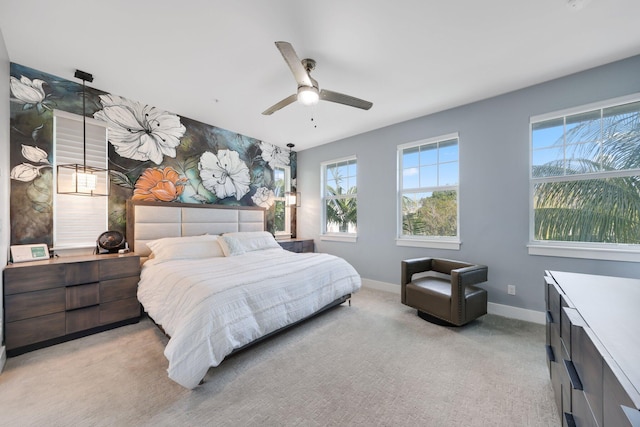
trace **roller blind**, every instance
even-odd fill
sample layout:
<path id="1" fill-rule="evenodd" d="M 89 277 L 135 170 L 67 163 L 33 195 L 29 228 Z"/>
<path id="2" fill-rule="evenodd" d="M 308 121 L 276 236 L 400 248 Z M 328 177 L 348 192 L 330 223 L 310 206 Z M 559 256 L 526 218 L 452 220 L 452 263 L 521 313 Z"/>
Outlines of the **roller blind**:
<path id="1" fill-rule="evenodd" d="M 94 247 L 98 236 L 108 228 L 108 197 L 95 197 L 60 194 L 53 188 L 54 250 Z M 71 164 L 83 164 L 83 123 L 82 116 L 56 110 L 54 114 L 54 165 Z M 106 123 L 87 118 L 86 123 L 86 166 L 108 168 L 107 133 Z M 54 183 L 58 180 L 54 176 Z"/>

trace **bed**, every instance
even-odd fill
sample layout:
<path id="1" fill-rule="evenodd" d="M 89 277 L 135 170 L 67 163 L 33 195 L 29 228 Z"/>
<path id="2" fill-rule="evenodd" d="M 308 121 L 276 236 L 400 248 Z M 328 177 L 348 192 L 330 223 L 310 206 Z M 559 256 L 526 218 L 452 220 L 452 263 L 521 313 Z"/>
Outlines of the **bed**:
<path id="1" fill-rule="evenodd" d="M 135 201 L 127 201 L 127 240 L 132 250 L 144 260 L 138 290 L 138 298 L 147 314 L 170 337 L 164 352 L 169 362 L 168 377 L 188 389 L 196 387 L 204 378 L 209 368 L 217 366 L 229 355 L 273 334 L 348 300 L 361 287 L 361 280 L 354 268 L 343 259 L 323 253 L 292 253 L 281 248 L 270 233 L 265 232 L 265 210 L 257 207 L 235 207 Z"/>

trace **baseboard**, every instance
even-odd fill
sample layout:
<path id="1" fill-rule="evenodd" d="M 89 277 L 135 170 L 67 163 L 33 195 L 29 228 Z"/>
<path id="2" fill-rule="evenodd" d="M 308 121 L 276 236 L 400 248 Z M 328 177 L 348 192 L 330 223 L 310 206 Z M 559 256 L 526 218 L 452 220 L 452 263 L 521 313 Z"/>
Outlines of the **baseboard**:
<path id="1" fill-rule="evenodd" d="M 527 309 L 489 302 L 487 308 L 488 313 L 510 318 L 521 320 L 544 325 L 546 322 L 546 317 L 544 312 L 541 312 Z"/>
<path id="2" fill-rule="evenodd" d="M 7 356 L 6 355 L 6 348 L 7 347 L 4 346 L 0 347 L 0 372 L 1 374 L 3 370 L 5 365 Z"/>
<path id="3" fill-rule="evenodd" d="M 488 313 L 519 320 L 540 324 L 545 324 L 546 318 L 545 313 L 527 309 L 489 302 L 487 308 Z M 368 288 L 393 293 L 399 296 L 400 294 L 400 286 L 394 284 L 362 278 L 362 286 Z"/>

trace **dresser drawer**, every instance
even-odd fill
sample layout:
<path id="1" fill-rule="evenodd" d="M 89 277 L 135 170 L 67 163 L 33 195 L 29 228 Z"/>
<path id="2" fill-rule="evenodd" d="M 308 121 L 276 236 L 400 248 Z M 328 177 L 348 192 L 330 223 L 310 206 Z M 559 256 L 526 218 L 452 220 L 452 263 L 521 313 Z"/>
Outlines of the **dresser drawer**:
<path id="1" fill-rule="evenodd" d="M 12 322 L 29 318 L 46 315 L 58 312 L 64 312 L 65 308 L 65 287 L 45 290 L 5 296 L 5 316 L 6 322 Z"/>
<path id="2" fill-rule="evenodd" d="M 100 281 L 131 276 L 139 276 L 140 272 L 140 260 L 138 256 L 123 256 L 121 257 L 104 259 L 100 261 Z"/>
<path id="3" fill-rule="evenodd" d="M 577 426 L 583 427 L 599 427 L 599 426 L 593 413 L 582 390 L 572 390 L 572 415 Z"/>
<path id="4" fill-rule="evenodd" d="M 139 276 L 135 276 L 118 279 L 113 279 L 100 282 L 100 299 L 101 303 L 128 298 L 136 297 L 137 293 L 137 287 L 139 280 Z"/>
<path id="5" fill-rule="evenodd" d="M 91 284 L 72 286 L 66 288 L 66 309 L 70 310 L 99 304 L 99 283 L 91 283 Z"/>
<path id="6" fill-rule="evenodd" d="M 65 274 L 66 280 L 65 282 L 69 287 L 70 285 L 85 284 L 99 281 L 99 261 L 88 261 L 84 262 L 68 263 L 67 262 Z"/>
<path id="7" fill-rule="evenodd" d="M 603 388 L 604 399 L 603 416 L 603 424 L 606 426 L 635 426 L 638 424 L 632 424 L 627 416 L 624 412 L 622 406 L 625 406 L 636 410 L 635 416 L 638 416 L 637 410 L 640 408 L 640 394 L 633 386 L 625 375 L 620 370 L 615 361 L 609 358 L 605 358 L 603 369 Z"/>
<path id="8" fill-rule="evenodd" d="M 5 336 L 5 343 L 8 350 L 36 343 L 42 341 L 63 336 L 65 335 L 65 313 L 61 312 L 43 316 L 41 316 L 11 323 L 6 325 Z"/>
<path id="9" fill-rule="evenodd" d="M 31 266 L 24 268 L 17 265 L 4 269 L 4 295 L 9 295 L 19 293 L 41 290 L 65 286 L 66 282 L 64 265 L 43 265 Z"/>
<path id="10" fill-rule="evenodd" d="M 572 335 L 573 361 L 577 374 L 581 380 L 585 397 L 598 424 L 603 426 L 603 360 L 602 355 L 606 352 L 595 336 L 590 328 L 575 328 Z"/>
<path id="11" fill-rule="evenodd" d="M 129 319 L 139 317 L 140 315 L 140 305 L 136 297 L 100 304 L 100 324 L 103 325 Z"/>
<path id="12" fill-rule="evenodd" d="M 93 328 L 99 326 L 99 306 L 95 305 L 93 306 L 74 310 L 66 312 L 66 333 L 68 334 Z"/>

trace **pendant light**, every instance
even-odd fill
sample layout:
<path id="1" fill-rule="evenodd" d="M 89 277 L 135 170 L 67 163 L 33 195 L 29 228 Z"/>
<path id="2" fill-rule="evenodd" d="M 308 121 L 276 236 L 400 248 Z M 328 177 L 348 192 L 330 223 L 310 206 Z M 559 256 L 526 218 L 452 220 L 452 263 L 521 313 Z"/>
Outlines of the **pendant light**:
<path id="1" fill-rule="evenodd" d="M 82 102 L 83 124 L 83 137 L 82 141 L 83 159 L 83 164 L 63 164 L 57 166 L 57 194 L 63 194 L 90 196 L 109 196 L 109 173 L 108 169 L 87 165 L 86 111 L 86 82 L 92 82 L 94 77 L 90 74 L 76 69 L 74 77 L 78 78 L 82 80 Z"/>

